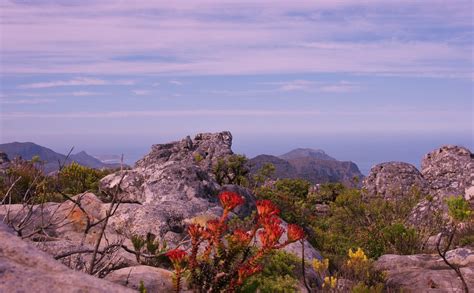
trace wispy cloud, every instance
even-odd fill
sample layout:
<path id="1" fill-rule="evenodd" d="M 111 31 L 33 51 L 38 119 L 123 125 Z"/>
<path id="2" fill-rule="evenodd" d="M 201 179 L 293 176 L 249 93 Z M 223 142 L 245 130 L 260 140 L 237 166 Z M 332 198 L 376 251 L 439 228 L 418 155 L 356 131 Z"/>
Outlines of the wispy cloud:
<path id="1" fill-rule="evenodd" d="M 122 111 L 100 112 L 80 112 L 58 113 L 47 113 L 25 112 L 11 112 L 2 114 L 3 119 L 41 118 L 115 118 L 138 117 L 181 117 L 186 116 L 190 117 L 197 116 L 277 116 L 299 116 L 303 115 L 310 116 L 319 115 L 320 111 L 289 111 L 267 110 L 236 110 L 218 109 L 214 110 L 202 109 L 197 109 L 195 110 L 175 110 L 153 111 Z"/>
<path id="2" fill-rule="evenodd" d="M 361 87 L 358 83 L 343 81 L 340 82 L 335 84 L 322 85 L 324 86 L 319 87 L 319 91 L 329 93 L 346 93 L 360 91 Z"/>
<path id="3" fill-rule="evenodd" d="M 289 80 L 291 81 L 271 82 L 265 82 L 260 84 L 272 85 L 276 85 L 278 91 L 290 92 L 295 91 L 315 92 L 336 93 L 348 93 L 358 91 L 361 89 L 361 85 L 355 82 L 344 81 L 334 82 L 331 83 L 318 81 L 304 80 Z"/>
<path id="4" fill-rule="evenodd" d="M 3 71 L 8 74 L 31 73 L 110 74 L 155 74 L 184 75 L 337 72 L 374 75 L 391 74 L 407 76 L 427 75 L 445 77 L 472 78 L 472 2 L 467 0 L 445 2 L 434 0 L 428 5 L 415 1 L 292 1 L 255 2 L 251 1 L 212 1 L 206 0 L 170 4 L 142 1 L 114 3 L 99 0 L 86 2 L 70 7 L 52 2 L 39 4 L 29 1 L 2 3 L 2 53 L 6 62 Z M 432 28 L 440 34 L 427 34 L 427 28 Z M 38 88 L 51 86 L 39 83 Z"/>
<path id="5" fill-rule="evenodd" d="M 55 102 L 55 100 L 51 99 L 28 99 L 12 100 L 8 100 L 0 99 L 0 104 L 20 105 L 28 105 L 43 104 Z"/>
<path id="6" fill-rule="evenodd" d="M 308 90 L 312 88 L 314 84 L 314 82 L 305 80 L 296 80 L 288 82 L 287 82 L 283 84 L 280 88 L 280 90 L 285 91 L 305 90 Z"/>
<path id="7" fill-rule="evenodd" d="M 106 95 L 106 93 L 97 92 L 83 91 L 75 91 L 77 92 L 72 92 L 71 95 L 76 96 L 97 96 Z"/>
<path id="8" fill-rule="evenodd" d="M 178 80 L 170 80 L 169 83 L 175 85 L 179 86 L 183 85 L 183 82 L 182 82 Z"/>
<path id="9" fill-rule="evenodd" d="M 149 90 L 139 89 L 135 89 L 131 91 L 136 95 L 147 95 L 151 92 Z"/>
<path id="10" fill-rule="evenodd" d="M 74 79 L 66 80 L 58 80 L 54 81 L 42 82 L 27 84 L 20 85 L 19 88 L 26 89 L 37 89 L 58 87 L 77 86 L 97 86 L 114 84 L 115 85 L 133 85 L 134 83 L 133 81 L 129 80 L 105 81 L 107 80 L 93 78 L 83 77 L 79 77 Z"/>

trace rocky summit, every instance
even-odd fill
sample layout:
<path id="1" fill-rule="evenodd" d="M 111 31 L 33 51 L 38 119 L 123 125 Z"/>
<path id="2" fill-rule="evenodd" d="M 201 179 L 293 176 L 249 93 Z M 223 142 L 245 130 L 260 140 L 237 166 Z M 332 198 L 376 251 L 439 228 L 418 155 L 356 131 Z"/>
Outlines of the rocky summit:
<path id="1" fill-rule="evenodd" d="M 8 292 L 36 287 L 38 292 L 70 292 L 128 292 L 125 286 L 137 290 L 142 282 L 150 292 L 166 292 L 172 290 L 172 272 L 165 268 L 156 268 L 140 262 L 130 250 L 134 245 L 130 239 L 135 235 L 154 234 L 160 241 L 165 240 L 171 248 L 186 240 L 189 223 L 203 223 L 222 214 L 222 209 L 216 197 L 222 191 L 233 191 L 245 197 L 245 204 L 233 211 L 242 218 L 255 210 L 256 199 L 251 190 L 238 185 L 219 185 L 213 173 L 213 166 L 220 160 L 233 155 L 231 132 L 197 134 L 193 139 L 189 136 L 178 141 L 152 146 L 151 151 L 130 169 L 117 171 L 100 180 L 102 195 L 86 192 L 72 196 L 70 202 L 37 204 L 25 209 L 23 204 L 0 205 L 0 218 L 8 220 L 10 225 L 22 228 L 18 236 L 30 235 L 47 220 L 53 223 L 45 227 L 40 235 L 24 241 L 17 237 L 4 225 L 0 227 L 0 291 L 6 288 Z M 462 195 L 473 204 L 473 155 L 465 147 L 445 146 L 426 155 L 423 160 L 421 172 L 408 163 L 392 162 L 375 165 L 363 183 L 364 192 L 371 198 L 382 198 L 386 200 L 401 200 L 415 192 L 431 197 L 420 202 L 413 212 L 413 221 L 426 221 L 426 214 L 444 210 L 444 198 L 454 195 Z M 454 272 L 444 265 L 438 256 L 427 254 L 406 255 L 382 255 L 375 266 L 387 274 L 386 287 L 429 292 L 432 288 L 442 292 L 458 281 Z M 106 240 L 100 243 L 100 250 L 113 243 L 125 246 L 123 250 L 114 251 L 112 255 L 116 267 L 101 280 L 68 269 L 53 259 L 49 255 L 59 259 L 70 267 L 84 268 L 84 264 L 92 260 L 90 254 L 85 254 L 81 257 L 60 257 L 79 251 L 93 251 L 101 232 L 100 226 L 91 227 L 89 233 L 84 233 L 88 221 L 101 221 L 110 210 L 112 203 L 103 201 L 105 195 L 115 195 L 121 203 L 105 227 Z M 472 248 L 458 248 L 446 254 L 448 258 L 461 267 L 469 285 L 473 282 Z M 290 162 L 301 159 L 292 157 L 290 161 L 265 155 L 261 161 L 277 162 L 281 169 L 297 173 L 302 172 Z M 321 260 L 322 256 L 309 242 L 304 240 L 304 258 L 308 261 L 315 259 Z M 302 251 L 301 242 L 294 242 L 283 249 L 287 252 L 300 257 Z M 322 281 L 315 271 L 308 266 L 305 276 L 314 284 Z M 8 157 L 0 155 L 0 165 L 9 166 Z M 14 287 L 22 274 L 21 286 Z M 327 160 L 314 160 L 337 163 L 335 159 Z M 285 233 L 279 242 L 283 243 L 287 238 Z M 304 288 L 303 282 L 299 280 L 299 288 Z M 283 222 L 282 226 L 288 229 L 287 223 Z"/>
<path id="2" fill-rule="evenodd" d="M 117 212 L 117 216 L 112 220 L 111 224 L 121 230 L 126 229 L 131 233 L 145 234 L 151 232 L 173 242 L 184 232 L 185 220 L 204 213 L 212 213 L 217 214 L 221 211 L 216 200 L 216 196 L 221 188 L 211 174 L 212 165 L 217 159 L 233 154 L 231 149 L 232 141 L 232 136 L 228 131 L 214 134 L 207 133 L 195 135 L 194 139 L 187 137 L 180 141 L 164 144 L 154 145 L 150 153 L 136 163 L 133 169 L 115 173 L 108 176 L 101 180 L 100 188 L 107 192 L 114 192 L 118 184 L 122 181 L 119 191 L 119 197 L 126 203 L 122 204 Z"/>

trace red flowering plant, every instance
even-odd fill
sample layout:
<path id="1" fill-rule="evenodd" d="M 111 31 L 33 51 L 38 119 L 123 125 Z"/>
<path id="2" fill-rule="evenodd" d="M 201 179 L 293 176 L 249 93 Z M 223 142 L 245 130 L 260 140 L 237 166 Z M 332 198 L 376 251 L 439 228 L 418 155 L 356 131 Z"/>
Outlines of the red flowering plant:
<path id="1" fill-rule="evenodd" d="M 233 192 L 222 192 L 218 197 L 223 208 L 223 212 L 220 218 L 208 221 L 204 226 L 197 224 L 189 224 L 188 231 L 191 241 L 191 245 L 189 257 L 183 252 L 178 253 L 170 251 L 168 256 L 174 265 L 178 287 L 179 281 L 185 270 L 189 273 L 189 287 L 200 292 L 233 292 L 242 286 L 246 279 L 262 270 L 262 264 L 273 250 L 280 249 L 291 243 L 302 240 L 305 236 L 302 228 L 296 225 L 288 224 L 287 240 L 283 242 L 279 240 L 285 232 L 279 217 L 279 211 L 271 201 L 267 200 L 257 201 L 257 215 L 249 230 L 239 228 L 232 230 L 228 228 L 227 222 L 230 214 L 235 208 L 244 203 L 243 197 Z"/>

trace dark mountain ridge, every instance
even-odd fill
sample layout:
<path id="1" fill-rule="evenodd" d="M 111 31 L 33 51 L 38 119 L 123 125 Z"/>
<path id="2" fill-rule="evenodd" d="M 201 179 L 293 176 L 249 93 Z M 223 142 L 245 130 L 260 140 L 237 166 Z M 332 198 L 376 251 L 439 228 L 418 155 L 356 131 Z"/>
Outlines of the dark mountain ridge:
<path id="1" fill-rule="evenodd" d="M 64 164 L 67 158 L 67 163 L 76 162 L 81 165 L 97 169 L 106 168 L 115 168 L 119 166 L 116 164 L 108 164 L 104 163 L 83 151 L 75 154 L 71 154 L 68 159 L 64 154 L 58 153 L 50 149 L 31 142 L 13 142 L 11 143 L 0 144 L 0 151 L 6 153 L 9 158 L 12 159 L 20 157 L 26 160 L 31 160 L 34 156 L 38 156 L 44 162 L 44 172 L 48 173 L 56 171 L 59 169 L 59 163 Z"/>
<path id="2" fill-rule="evenodd" d="M 255 174 L 258 170 L 269 162 L 275 166 L 275 171 L 273 179 L 294 178 L 301 178 L 309 181 L 314 184 L 318 184 L 332 182 L 340 182 L 350 186 L 355 186 L 354 178 L 357 177 L 360 183 L 364 177 L 356 164 L 350 161 L 340 161 L 330 156 L 321 150 L 316 150 L 305 148 L 299 148 L 277 157 L 270 155 L 259 155 L 249 160 L 251 174 Z"/>

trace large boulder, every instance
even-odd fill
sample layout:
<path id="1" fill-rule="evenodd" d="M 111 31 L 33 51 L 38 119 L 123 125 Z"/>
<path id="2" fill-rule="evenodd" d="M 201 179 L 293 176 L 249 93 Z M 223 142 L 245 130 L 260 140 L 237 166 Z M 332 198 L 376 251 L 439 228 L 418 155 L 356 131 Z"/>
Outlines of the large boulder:
<path id="1" fill-rule="evenodd" d="M 439 196 L 440 198 L 453 195 L 464 195 L 468 189 L 474 186 L 474 156 L 468 149 L 457 146 L 447 145 L 433 151 L 424 156 L 421 165 L 421 172 L 429 184 L 433 195 Z"/>
<path id="2" fill-rule="evenodd" d="M 430 197 L 420 202 L 414 210 L 411 217 L 411 221 L 416 224 L 437 221 L 438 213 L 442 218 L 447 218 L 447 210 L 446 199 L 453 196 L 462 196 L 471 203 L 471 207 L 474 207 L 474 156 L 468 149 L 461 147 L 448 145 L 435 150 L 424 156 L 421 165 L 422 169 L 421 173 L 428 183 Z"/>
<path id="3" fill-rule="evenodd" d="M 410 292 L 462 292 L 462 283 L 454 271 L 447 265 L 443 261 L 438 255 L 418 254 L 420 255 L 383 255 L 374 264 L 377 269 L 386 272 L 387 278 L 386 284 L 390 289 L 399 290 Z M 452 263 L 461 267 L 461 271 L 469 287 L 474 289 L 474 251 L 464 248 L 458 248 L 447 253 L 447 259 Z"/>
<path id="4" fill-rule="evenodd" d="M 142 265 L 119 269 L 106 276 L 105 279 L 133 289 L 138 290 L 142 282 L 147 291 L 151 293 L 166 292 L 174 292 L 173 280 L 172 280 L 174 273 L 165 269 Z M 181 292 L 187 292 L 185 290 Z"/>
<path id="5" fill-rule="evenodd" d="M 416 167 L 410 164 L 401 162 L 388 162 L 379 164 L 371 168 L 369 175 L 363 180 L 363 187 L 367 192 L 369 196 L 373 196 L 382 197 L 386 199 L 403 199 L 417 192 L 424 194 L 428 194 L 428 184 Z"/>
<path id="6" fill-rule="evenodd" d="M 234 190 L 244 195 L 248 203 L 237 212 L 242 215 L 248 215 L 254 207 L 254 198 L 249 192 L 238 187 L 227 186 L 223 188 L 217 183 L 212 173 L 212 169 L 216 162 L 220 159 L 233 154 L 231 149 L 232 141 L 232 136 L 228 131 L 214 134 L 209 133 L 197 134 L 192 140 L 189 136 L 180 141 L 163 144 L 153 145 L 151 152 L 136 163 L 135 168 L 115 173 L 103 178 L 100 185 L 101 189 L 109 194 L 116 194 L 124 202 L 119 208 L 110 223 L 113 228 L 126 234 L 139 234 L 143 235 L 150 232 L 173 243 L 177 242 L 185 234 L 186 220 L 204 214 L 220 215 L 222 210 L 218 203 L 216 195 L 223 190 Z"/>
<path id="7" fill-rule="evenodd" d="M 7 292 L 98 292 L 135 292 L 125 287 L 72 270 L 61 264 L 45 253 L 39 250 L 31 244 L 15 236 L 7 226 L 0 222 L 0 292 Z"/>

